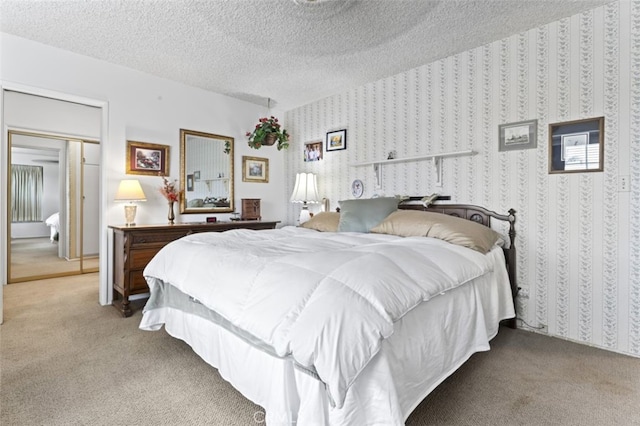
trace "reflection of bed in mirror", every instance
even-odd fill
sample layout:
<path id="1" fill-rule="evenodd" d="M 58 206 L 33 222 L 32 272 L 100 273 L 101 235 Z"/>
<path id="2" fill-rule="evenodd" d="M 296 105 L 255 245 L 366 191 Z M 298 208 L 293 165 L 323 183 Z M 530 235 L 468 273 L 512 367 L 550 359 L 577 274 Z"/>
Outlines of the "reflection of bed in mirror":
<path id="1" fill-rule="evenodd" d="M 45 222 L 50 228 L 50 241 L 53 243 L 59 241 L 60 220 L 58 211 L 47 218 Z"/>
<path id="2" fill-rule="evenodd" d="M 229 137 L 181 129 L 181 163 L 180 180 L 182 184 L 183 194 L 181 201 L 181 213 L 224 213 L 233 211 L 233 138 Z"/>

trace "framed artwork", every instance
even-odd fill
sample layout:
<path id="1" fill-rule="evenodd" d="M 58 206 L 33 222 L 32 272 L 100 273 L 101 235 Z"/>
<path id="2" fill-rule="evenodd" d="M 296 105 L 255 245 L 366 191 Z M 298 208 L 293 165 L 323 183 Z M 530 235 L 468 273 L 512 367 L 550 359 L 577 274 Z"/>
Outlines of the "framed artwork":
<path id="1" fill-rule="evenodd" d="M 537 120 L 529 120 L 527 121 L 523 121 L 499 125 L 499 151 L 506 151 L 537 148 Z"/>
<path id="2" fill-rule="evenodd" d="M 186 190 L 190 192 L 194 190 L 194 179 L 193 174 L 189 174 L 188 176 L 187 174 L 186 185 Z"/>
<path id="3" fill-rule="evenodd" d="M 318 161 L 323 160 L 323 145 L 322 140 L 319 140 L 311 142 L 306 142 L 304 145 L 304 150 L 303 157 L 305 162 Z"/>
<path id="4" fill-rule="evenodd" d="M 342 150 L 346 149 L 347 137 L 347 132 L 346 128 L 341 130 L 333 131 L 326 133 L 326 150 L 327 152 L 331 151 Z"/>
<path id="5" fill-rule="evenodd" d="M 601 172 L 604 168 L 604 117 L 598 117 L 558 123 L 549 124 L 549 173 L 596 172 Z"/>
<path id="6" fill-rule="evenodd" d="M 133 141 L 127 141 L 126 166 L 126 174 L 148 175 L 157 176 L 161 175 L 164 176 L 169 176 L 169 154 L 170 146 L 166 145 L 162 145 Z"/>
<path id="7" fill-rule="evenodd" d="M 269 159 L 267 158 L 252 157 L 248 156 L 242 156 L 242 168 L 243 172 L 242 179 L 245 182 L 268 183 L 269 179 Z"/>
<path id="8" fill-rule="evenodd" d="M 194 181 L 198 182 L 199 180 L 200 182 L 200 171 L 194 171 L 193 175 Z"/>

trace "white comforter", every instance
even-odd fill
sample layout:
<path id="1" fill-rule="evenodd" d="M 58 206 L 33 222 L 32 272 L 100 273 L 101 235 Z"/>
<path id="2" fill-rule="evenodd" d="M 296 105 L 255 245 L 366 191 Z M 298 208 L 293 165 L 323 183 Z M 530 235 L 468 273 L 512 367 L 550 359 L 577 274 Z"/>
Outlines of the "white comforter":
<path id="1" fill-rule="evenodd" d="M 158 279 L 171 284 L 216 312 L 234 325 L 260 340 L 278 356 L 292 358 L 300 368 L 315 373 L 325 385 L 330 401 L 340 409 L 351 384 L 380 348 L 383 340 L 392 335 L 395 322 L 415 307 L 435 296 L 489 272 L 492 265 L 484 254 L 435 239 L 420 237 L 405 238 L 376 234 L 344 233 L 323 233 L 296 227 L 265 231 L 235 230 L 222 233 L 202 233 L 189 236 L 165 246 L 147 266 L 144 273 L 152 291 Z"/>

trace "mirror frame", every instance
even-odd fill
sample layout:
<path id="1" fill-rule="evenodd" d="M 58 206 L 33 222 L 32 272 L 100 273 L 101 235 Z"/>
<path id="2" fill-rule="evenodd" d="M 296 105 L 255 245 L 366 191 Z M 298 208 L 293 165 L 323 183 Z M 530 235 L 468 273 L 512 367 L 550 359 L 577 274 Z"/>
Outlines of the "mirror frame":
<path id="1" fill-rule="evenodd" d="M 235 210 L 234 205 L 234 138 L 232 137 L 189 130 L 184 129 L 180 129 L 180 185 L 181 189 L 180 206 L 180 214 L 230 213 Z M 188 136 L 196 136 L 209 139 L 213 142 L 223 142 L 229 146 L 229 176 L 224 179 L 228 179 L 229 191 L 229 207 L 188 207 L 186 194 L 187 190 L 187 172 L 186 168 L 187 148 L 187 140 Z"/>
<path id="2" fill-rule="evenodd" d="M 549 143 L 548 147 L 549 153 L 549 174 L 567 173 L 604 172 L 604 117 L 596 117 L 557 123 L 549 124 Z M 599 157 L 598 165 L 595 169 L 586 167 L 566 170 L 564 162 L 561 158 L 563 149 L 563 143 L 562 139 L 568 136 L 572 136 L 577 138 L 582 137 L 584 142 L 588 145 L 595 143 L 593 140 L 597 140 Z M 558 167 L 558 163 L 562 163 L 562 168 Z M 554 146 L 554 139 L 559 140 Z"/>

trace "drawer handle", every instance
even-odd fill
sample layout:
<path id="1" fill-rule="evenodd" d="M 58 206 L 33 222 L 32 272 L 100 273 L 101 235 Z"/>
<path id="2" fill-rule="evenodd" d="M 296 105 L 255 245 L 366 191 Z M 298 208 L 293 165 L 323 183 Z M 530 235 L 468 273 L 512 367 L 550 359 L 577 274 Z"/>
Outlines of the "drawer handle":
<path id="1" fill-rule="evenodd" d="M 144 238 L 140 238 L 138 241 L 141 243 L 145 243 L 148 241 Z"/>

